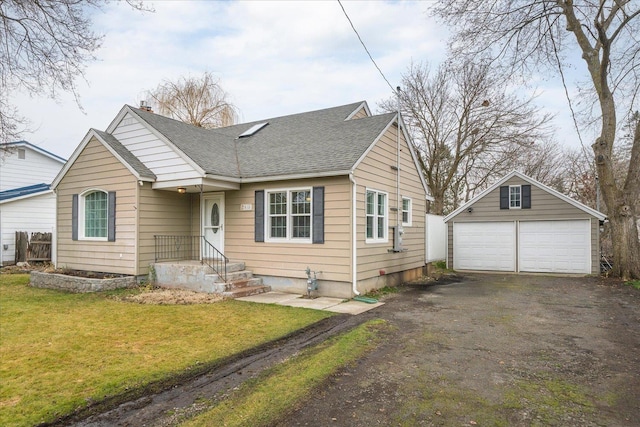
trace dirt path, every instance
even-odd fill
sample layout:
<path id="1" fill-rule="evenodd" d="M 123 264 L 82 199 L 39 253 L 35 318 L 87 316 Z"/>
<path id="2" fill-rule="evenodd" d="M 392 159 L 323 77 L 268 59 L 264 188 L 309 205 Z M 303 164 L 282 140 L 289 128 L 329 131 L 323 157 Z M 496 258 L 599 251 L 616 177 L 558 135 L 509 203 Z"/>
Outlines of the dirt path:
<path id="1" fill-rule="evenodd" d="M 385 305 L 375 310 L 377 316 L 387 319 L 397 330 L 384 344 L 357 364 L 331 379 L 327 385 L 282 422 L 278 426 L 334 426 L 417 425 L 458 426 L 470 425 L 491 426 L 497 425 L 520 426 L 540 425 L 583 426 L 637 426 L 640 419 L 640 292 L 630 288 L 603 286 L 597 278 L 555 278 L 538 276 L 488 275 L 472 275 L 455 284 L 411 287 L 387 299 Z"/>

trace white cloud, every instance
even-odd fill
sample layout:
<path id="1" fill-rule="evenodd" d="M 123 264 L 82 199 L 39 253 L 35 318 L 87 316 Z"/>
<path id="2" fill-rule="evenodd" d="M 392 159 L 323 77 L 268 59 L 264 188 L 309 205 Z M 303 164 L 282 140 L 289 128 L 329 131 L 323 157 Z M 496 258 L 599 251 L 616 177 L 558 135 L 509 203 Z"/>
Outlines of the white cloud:
<path id="1" fill-rule="evenodd" d="M 78 80 L 78 90 L 86 115 L 81 112 L 70 95 L 64 94 L 58 103 L 47 99 L 33 99 L 23 95 L 16 96 L 13 101 L 38 129 L 24 138 L 61 156 L 70 156 L 90 127 L 105 129 L 124 103 L 135 104 L 144 98 L 144 91 L 154 88 L 163 80 L 210 71 L 218 76 L 223 87 L 240 110 L 243 122 L 366 100 L 375 112 L 378 101 L 391 96 L 391 90 L 369 59 L 337 2 L 277 2 L 159 1 L 153 3 L 156 13 L 140 13 L 119 2 L 111 3 L 93 14 L 95 30 L 105 35 L 102 47 L 96 54 L 98 60 L 88 65 L 86 75 L 88 83 Z M 429 3 L 409 1 L 405 2 L 362 1 L 342 3 L 367 47 L 393 87 L 400 83 L 401 75 L 412 62 L 428 61 L 436 65 L 445 57 L 447 32 L 425 13 Z M 558 95 L 550 90 L 551 95 L 540 98 L 560 112 L 567 108 L 557 103 Z"/>

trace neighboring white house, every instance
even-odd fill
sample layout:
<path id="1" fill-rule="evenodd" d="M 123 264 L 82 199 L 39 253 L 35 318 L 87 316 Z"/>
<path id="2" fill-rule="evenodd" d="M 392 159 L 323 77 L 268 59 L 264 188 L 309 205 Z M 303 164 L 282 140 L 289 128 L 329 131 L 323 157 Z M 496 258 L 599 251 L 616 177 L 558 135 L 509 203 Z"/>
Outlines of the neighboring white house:
<path id="1" fill-rule="evenodd" d="M 49 186 L 67 160 L 25 141 L 19 141 L 0 145 L 0 266 L 13 264 L 15 260 L 15 231 L 40 232 L 52 232 L 55 225 L 55 195 Z"/>

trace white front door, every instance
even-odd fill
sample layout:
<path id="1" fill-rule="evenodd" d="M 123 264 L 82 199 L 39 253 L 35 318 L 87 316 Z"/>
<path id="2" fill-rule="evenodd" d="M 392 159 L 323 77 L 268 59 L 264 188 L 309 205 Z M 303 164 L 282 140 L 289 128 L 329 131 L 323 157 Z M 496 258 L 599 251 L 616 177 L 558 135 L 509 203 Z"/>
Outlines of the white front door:
<path id="1" fill-rule="evenodd" d="M 204 195 L 202 206 L 203 206 L 202 218 L 203 230 L 203 235 L 207 241 L 213 245 L 216 249 L 222 253 L 224 253 L 224 215 L 225 211 L 224 206 L 224 193 L 211 195 Z"/>

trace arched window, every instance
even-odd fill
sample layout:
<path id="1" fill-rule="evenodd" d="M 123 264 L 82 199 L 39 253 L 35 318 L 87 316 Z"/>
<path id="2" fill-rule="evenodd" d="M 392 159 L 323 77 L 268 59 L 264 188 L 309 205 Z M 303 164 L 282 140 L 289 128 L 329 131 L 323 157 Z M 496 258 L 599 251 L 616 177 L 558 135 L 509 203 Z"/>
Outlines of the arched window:
<path id="1" fill-rule="evenodd" d="M 82 204 L 84 213 L 83 217 L 84 221 L 83 232 L 83 237 L 88 238 L 106 238 L 108 226 L 107 224 L 108 214 L 108 196 L 106 192 L 101 191 L 92 191 L 83 195 L 83 203 Z"/>
<path id="2" fill-rule="evenodd" d="M 72 239 L 75 240 L 81 239 L 86 240 L 102 240 L 115 241 L 115 192 L 106 192 L 102 190 L 94 189 L 90 189 L 79 195 L 74 193 L 72 203 Z"/>

